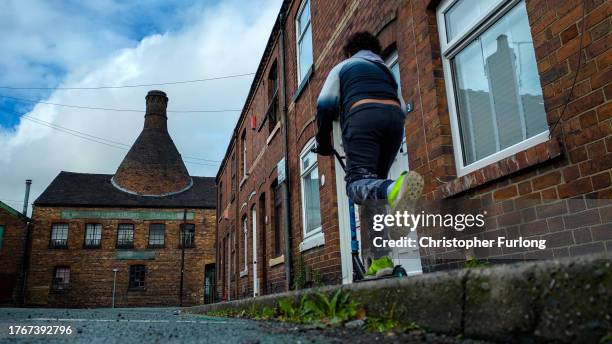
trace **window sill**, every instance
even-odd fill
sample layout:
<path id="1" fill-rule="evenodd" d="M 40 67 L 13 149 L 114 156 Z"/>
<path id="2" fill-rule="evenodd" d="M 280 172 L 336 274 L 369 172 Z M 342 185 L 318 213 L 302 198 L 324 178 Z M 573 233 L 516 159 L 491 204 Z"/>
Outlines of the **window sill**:
<path id="1" fill-rule="evenodd" d="M 239 273 L 240 278 L 242 278 L 248 276 L 248 268 L 245 269 Z"/>
<path id="2" fill-rule="evenodd" d="M 123 250 L 130 250 L 134 249 L 134 246 L 117 246 L 116 249 Z"/>
<path id="3" fill-rule="evenodd" d="M 307 238 L 306 238 L 300 243 L 299 248 L 300 252 L 303 252 L 311 249 L 317 247 L 322 246 L 325 244 L 324 235 L 322 231 L 317 232 L 319 233 L 309 235 Z"/>
<path id="4" fill-rule="evenodd" d="M 145 287 L 141 287 L 139 288 L 128 288 L 128 292 L 145 292 L 146 290 L 146 288 Z"/>
<path id="5" fill-rule="evenodd" d="M 292 102 L 296 102 L 299 98 L 306 86 L 309 82 L 311 77 L 312 77 L 314 69 L 314 65 L 312 65 L 309 69 L 307 73 L 305 75 L 297 89 L 292 98 Z"/>
<path id="6" fill-rule="evenodd" d="M 553 138 L 522 151 L 472 172 L 468 174 L 454 179 L 445 184 L 439 186 L 434 192 L 435 199 L 443 199 L 454 196 L 492 181 L 511 174 L 521 170 L 547 161 L 558 157 L 562 154 L 561 147 L 557 139 Z"/>
<path id="7" fill-rule="evenodd" d="M 83 246 L 83 249 L 92 250 L 97 249 L 101 249 L 101 246 L 99 245 L 97 246 Z"/>
<path id="8" fill-rule="evenodd" d="M 279 131 L 280 129 L 280 121 L 278 121 L 274 128 L 266 140 L 266 145 L 269 145 L 270 143 L 274 138 Z"/>
<path id="9" fill-rule="evenodd" d="M 150 245 L 146 248 L 151 249 L 164 249 L 165 247 L 165 245 Z"/>
<path id="10" fill-rule="evenodd" d="M 269 260 L 269 267 L 273 267 L 284 263 L 285 261 L 284 255 L 281 255 L 277 257 Z"/>

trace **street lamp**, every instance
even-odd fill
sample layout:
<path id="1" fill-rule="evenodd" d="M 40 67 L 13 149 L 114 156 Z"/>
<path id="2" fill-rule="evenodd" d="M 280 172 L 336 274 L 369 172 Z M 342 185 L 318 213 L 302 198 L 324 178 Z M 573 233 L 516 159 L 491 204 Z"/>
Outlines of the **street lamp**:
<path id="1" fill-rule="evenodd" d="M 118 268 L 114 268 L 112 269 L 113 273 L 113 283 L 112 300 L 112 308 L 115 308 L 115 299 L 116 283 L 116 279 L 117 273 L 119 270 Z"/>

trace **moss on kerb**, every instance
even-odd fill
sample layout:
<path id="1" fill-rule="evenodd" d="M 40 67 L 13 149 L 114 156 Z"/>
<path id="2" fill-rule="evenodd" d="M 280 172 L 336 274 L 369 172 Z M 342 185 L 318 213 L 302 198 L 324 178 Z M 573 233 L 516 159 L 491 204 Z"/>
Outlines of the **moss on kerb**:
<path id="1" fill-rule="evenodd" d="M 612 262 L 609 257 L 589 256 L 552 261 L 495 266 L 488 268 L 435 273 L 414 277 L 367 282 L 341 286 L 332 286 L 204 306 L 194 307 L 188 310 L 195 313 L 232 309 L 237 313 L 275 307 L 278 299 L 291 298 L 297 303 L 302 296 L 315 290 L 330 294 L 340 288 L 363 306 L 368 316 L 392 319 L 404 325 L 417 324 L 428 330 L 452 335 L 460 333 L 467 337 L 500 340 L 519 340 L 569 342 L 575 341 L 596 342 L 612 331 L 612 315 L 608 306 L 612 303 Z"/>

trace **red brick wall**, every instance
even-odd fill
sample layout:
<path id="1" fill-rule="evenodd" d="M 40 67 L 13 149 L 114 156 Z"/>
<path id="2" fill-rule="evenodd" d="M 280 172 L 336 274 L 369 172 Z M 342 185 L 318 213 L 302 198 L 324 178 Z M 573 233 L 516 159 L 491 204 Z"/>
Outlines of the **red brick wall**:
<path id="1" fill-rule="evenodd" d="M 332 1 L 312 0 L 311 6 L 315 65 L 312 77 L 295 100 L 294 95 L 298 88 L 296 70 L 295 18 L 300 1 L 289 1 L 286 28 L 286 81 L 289 128 L 289 180 L 291 203 L 291 244 L 294 261 L 301 255 L 308 270 L 319 272 L 325 283 L 338 283 L 341 279 L 340 247 L 333 158 L 318 157 L 319 175 L 325 175 L 326 183 L 320 188 L 323 230 L 325 234 L 325 245 L 302 253 L 298 249 L 301 240 L 302 226 L 298 159 L 302 148 L 315 133 L 313 120 L 317 95 L 329 70 L 342 59 L 342 43 L 351 33 L 362 30 L 377 31 L 384 49 L 394 46 L 398 52 L 404 100 L 413 104 L 413 110 L 406 119 L 409 166 L 426 178 L 425 199 L 473 198 L 508 204 L 525 199 L 544 200 L 582 196 L 604 199 L 611 199 L 610 177 L 612 146 L 610 107 L 609 27 L 610 23 L 608 3 L 586 0 L 585 33 L 582 66 L 574 92 L 561 124 L 551 140 L 457 179 L 435 9 L 439 1 L 427 0 L 403 1 Z M 576 70 L 582 11 L 581 1 L 526 1 L 549 124 L 558 119 Z M 266 210 L 270 216 L 269 187 L 276 175 L 275 166 L 282 156 L 282 131 L 266 145 L 267 133 L 249 130 L 244 115 L 236 126 L 238 134 L 247 128 L 249 174 L 230 207 L 229 218 L 235 219 L 233 228 L 230 220 L 222 220 L 218 225 L 219 235 L 227 237 L 230 231 L 238 231 L 237 238 L 241 238 L 240 219 L 264 191 L 268 200 Z M 610 250 L 610 238 L 605 229 L 590 227 L 579 229 L 590 234 L 583 240 L 575 240 L 575 229 L 552 225 L 547 227 L 547 235 L 567 231 L 565 245 L 545 253 L 546 257 Z M 263 117 L 267 104 L 265 77 L 255 80 L 253 97 L 248 101 L 246 113 L 257 116 L 258 123 Z M 229 158 L 234 150 L 241 152 L 234 139 L 218 178 L 226 186 L 232 185 Z M 233 287 L 239 295 L 247 295 L 252 282 L 251 272 L 244 278 L 235 277 Z M 425 270 L 452 267 L 444 264 L 436 265 L 436 252 L 421 251 Z M 278 36 L 274 36 L 272 52 L 263 57 L 264 77 L 279 51 Z M 268 280 L 281 280 L 284 275 L 269 268 Z M 269 224 L 265 226 L 266 246 L 271 244 L 271 230 Z M 242 242 L 238 239 L 236 251 L 241 252 Z M 248 198 L 254 190 L 256 196 Z M 249 246 L 252 239 L 249 229 Z"/>
<path id="2" fill-rule="evenodd" d="M 12 288 L 12 291 L 5 290 L 9 297 L 5 299 L 0 300 L 0 303 L 21 304 L 21 294 L 23 263 L 24 251 L 27 232 L 26 228 L 27 224 L 24 220 L 20 219 L 0 208 L 0 226 L 4 226 L 4 233 L 0 250 L 0 278 L 3 288 Z"/>
<path id="3" fill-rule="evenodd" d="M 62 210 L 129 210 L 122 209 L 34 207 L 33 214 L 32 250 L 27 291 L 27 303 L 33 305 L 79 307 L 110 306 L 112 296 L 113 268 L 118 268 L 116 291 L 116 306 L 179 305 L 179 293 L 181 256 L 179 229 L 182 221 L 156 221 L 104 219 L 81 220 L 62 220 L 60 214 Z M 204 268 L 206 264 L 214 263 L 215 245 L 214 227 L 215 221 L 215 211 L 211 209 L 186 209 L 190 212 L 195 212 L 195 219 L 187 222 L 195 224 L 195 248 L 185 248 L 184 294 L 183 301 L 185 305 L 204 304 Z M 49 242 L 53 223 L 69 223 L 68 249 L 49 249 Z M 134 250 L 124 250 L 116 248 L 118 223 L 134 223 Z M 68 291 L 59 293 L 50 290 L 55 266 L 70 266 L 70 286 Z M 101 249 L 83 249 L 86 223 L 102 223 L 102 232 Z M 129 266 L 140 264 L 146 265 L 145 291 L 128 291 Z M 165 247 L 158 249 L 148 249 L 149 223 L 165 223 Z M 134 260 L 116 259 L 118 251 L 154 251 L 154 260 Z M 130 210 L 141 210 L 150 211 L 155 209 L 135 208 Z M 184 209 L 162 209 L 170 211 L 181 211 Z"/>

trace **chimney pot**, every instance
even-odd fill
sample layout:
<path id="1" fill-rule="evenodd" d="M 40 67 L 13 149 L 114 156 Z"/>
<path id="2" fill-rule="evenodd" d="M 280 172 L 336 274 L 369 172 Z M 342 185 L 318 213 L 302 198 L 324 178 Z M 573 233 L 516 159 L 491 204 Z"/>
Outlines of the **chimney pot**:
<path id="1" fill-rule="evenodd" d="M 156 130 L 161 131 L 167 131 L 167 108 L 168 98 L 165 92 L 157 90 L 152 90 L 148 92 L 145 98 L 146 100 L 146 105 L 145 122 L 144 129 Z"/>

